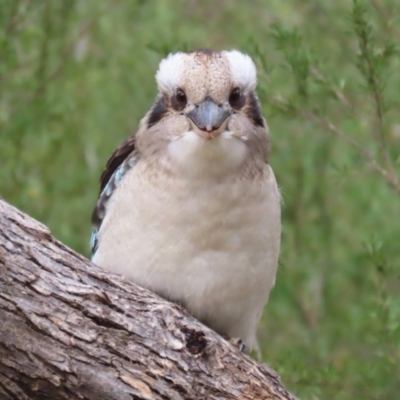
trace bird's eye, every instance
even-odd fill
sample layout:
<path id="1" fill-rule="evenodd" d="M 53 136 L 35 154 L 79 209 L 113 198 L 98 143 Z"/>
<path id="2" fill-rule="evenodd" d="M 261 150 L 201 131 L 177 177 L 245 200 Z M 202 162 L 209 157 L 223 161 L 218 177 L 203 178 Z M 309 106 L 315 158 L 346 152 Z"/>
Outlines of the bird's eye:
<path id="1" fill-rule="evenodd" d="M 236 88 L 232 90 L 232 91 L 229 98 L 229 104 L 234 108 L 238 106 L 240 102 L 241 98 L 241 96 L 239 88 Z"/>
<path id="2" fill-rule="evenodd" d="M 176 99 L 180 107 L 185 107 L 187 103 L 187 97 L 185 93 L 182 89 L 178 89 L 176 93 Z"/>

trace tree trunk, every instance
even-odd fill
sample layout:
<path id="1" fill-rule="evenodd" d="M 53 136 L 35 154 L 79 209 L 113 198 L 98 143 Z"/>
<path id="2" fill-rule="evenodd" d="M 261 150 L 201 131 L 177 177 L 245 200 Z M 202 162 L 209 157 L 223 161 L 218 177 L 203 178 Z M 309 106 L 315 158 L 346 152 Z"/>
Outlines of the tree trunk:
<path id="1" fill-rule="evenodd" d="M 166 301 L 152 293 L 118 276 L 102 270 L 52 237 L 48 228 L 0 200 L 0 400 L 49 399 L 131 399 L 208 399 L 295 399 L 281 384 L 278 375 L 265 365 L 259 364 L 240 352 L 218 335 L 191 317 L 182 307 Z"/>

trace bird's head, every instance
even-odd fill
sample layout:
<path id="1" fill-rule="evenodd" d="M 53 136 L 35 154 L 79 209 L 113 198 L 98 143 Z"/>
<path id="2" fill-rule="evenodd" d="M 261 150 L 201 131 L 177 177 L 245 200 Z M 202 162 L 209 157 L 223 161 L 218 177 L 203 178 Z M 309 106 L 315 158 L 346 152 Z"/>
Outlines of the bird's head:
<path id="1" fill-rule="evenodd" d="M 161 61 L 156 77 L 159 93 L 154 104 L 142 122 L 146 128 L 138 132 L 138 144 L 145 144 L 157 140 L 165 144 L 173 158 L 185 166 L 199 157 L 207 161 L 226 162 L 227 167 L 239 166 L 247 156 L 258 156 L 266 160 L 269 146 L 268 131 L 265 120 L 262 116 L 258 99 L 255 91 L 257 79 L 255 65 L 249 56 L 236 51 L 222 51 L 198 50 L 193 52 L 171 54 Z"/>

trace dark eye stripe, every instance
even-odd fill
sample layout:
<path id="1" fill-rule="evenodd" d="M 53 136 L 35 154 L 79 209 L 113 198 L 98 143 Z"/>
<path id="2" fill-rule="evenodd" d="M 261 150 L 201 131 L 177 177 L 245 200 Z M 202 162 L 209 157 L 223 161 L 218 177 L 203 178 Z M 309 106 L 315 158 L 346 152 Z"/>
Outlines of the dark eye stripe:
<path id="1" fill-rule="evenodd" d="M 243 108 L 243 110 L 253 122 L 257 126 L 265 127 L 259 102 L 257 97 L 255 93 L 251 93 L 246 97 L 242 95 L 239 103 L 234 108 L 238 110 Z M 165 96 L 159 96 L 154 103 L 149 116 L 148 123 L 148 128 L 149 128 L 158 122 L 166 115 L 168 111 L 168 107 L 171 107 L 176 110 L 181 110 L 182 106 L 174 102 L 174 97 L 170 101 L 171 104 L 167 104 L 167 100 Z"/>
<path id="2" fill-rule="evenodd" d="M 255 93 L 251 93 L 248 97 L 246 109 L 245 111 L 249 118 L 253 121 L 254 125 L 258 126 L 265 127 L 264 121 L 262 115 L 260 104 L 257 97 Z"/>
<path id="3" fill-rule="evenodd" d="M 148 119 L 148 128 L 149 128 L 155 124 L 163 118 L 167 112 L 168 111 L 167 104 L 165 96 L 159 96 L 156 100 L 152 107 L 151 112 Z"/>

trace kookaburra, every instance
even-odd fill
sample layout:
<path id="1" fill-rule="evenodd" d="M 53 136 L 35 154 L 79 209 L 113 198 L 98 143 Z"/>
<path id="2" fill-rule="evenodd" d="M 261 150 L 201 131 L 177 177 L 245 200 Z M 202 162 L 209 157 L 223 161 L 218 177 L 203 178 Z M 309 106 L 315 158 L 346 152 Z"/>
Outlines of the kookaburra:
<path id="1" fill-rule="evenodd" d="M 93 213 L 94 230 L 91 241 L 93 262 L 110 271 L 121 274 L 139 285 L 183 306 L 195 317 L 222 335 L 232 338 L 241 338 L 251 350 L 256 346 L 256 330 L 276 276 L 281 234 L 280 209 L 280 196 L 274 174 L 269 162 L 269 136 L 256 93 L 256 68 L 250 57 L 237 51 L 220 51 L 199 50 L 194 52 L 172 54 L 161 61 L 156 77 L 159 92 L 153 105 L 142 120 L 136 133 L 128 137 L 112 154 L 101 177 L 100 195 Z"/>

